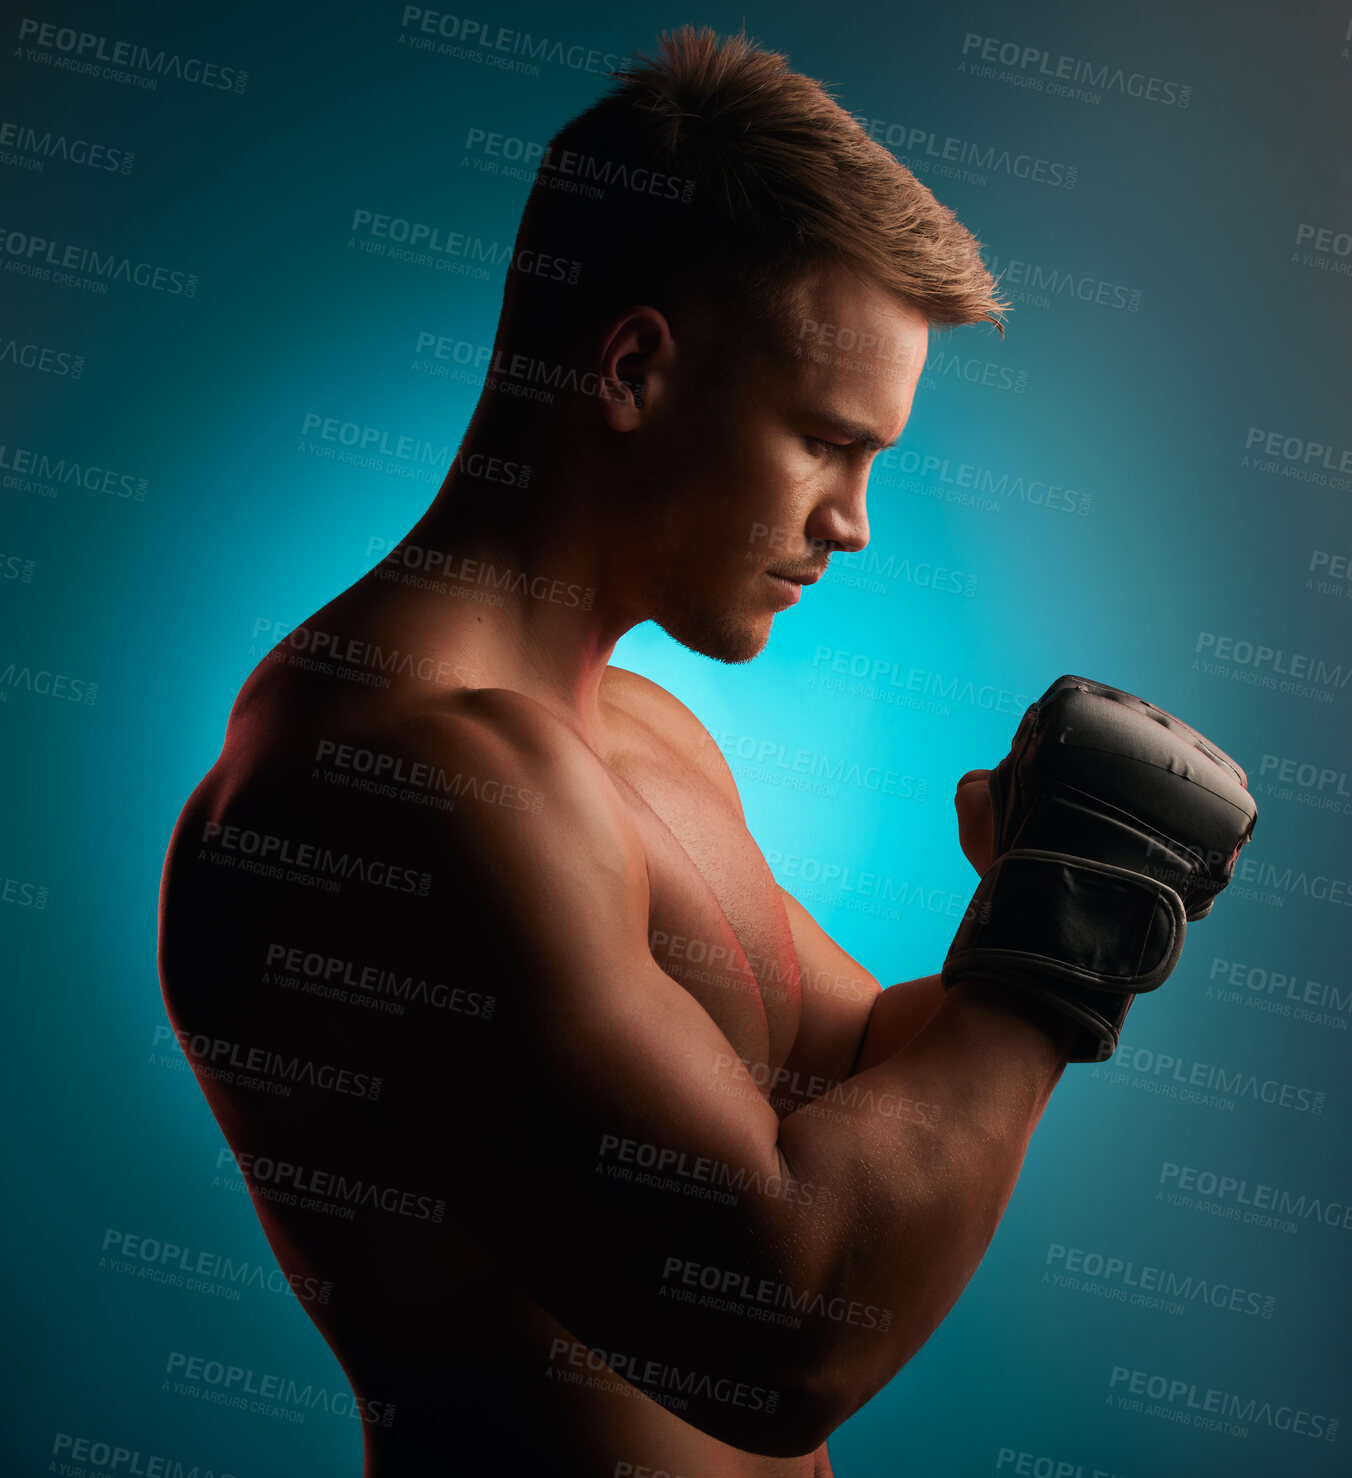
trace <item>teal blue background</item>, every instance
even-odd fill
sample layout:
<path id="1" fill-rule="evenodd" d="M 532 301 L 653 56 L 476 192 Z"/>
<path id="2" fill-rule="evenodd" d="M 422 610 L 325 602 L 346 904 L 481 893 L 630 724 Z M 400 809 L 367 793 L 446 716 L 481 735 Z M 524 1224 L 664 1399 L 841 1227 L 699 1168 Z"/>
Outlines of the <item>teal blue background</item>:
<path id="1" fill-rule="evenodd" d="M 1073 1067 L 1054 1095 L 993 1248 L 954 1310 L 920 1354 L 830 1444 L 839 1475 L 993 1474 L 1004 1448 L 1118 1474 L 1345 1474 L 1345 1446 L 1255 1425 L 1245 1439 L 1196 1430 L 1111 1406 L 1109 1372 L 1122 1365 L 1340 1418 L 1348 1407 L 1349 1232 L 1309 1219 L 1293 1235 L 1183 1210 L 1155 1198 L 1166 1160 L 1344 1202 L 1352 1197 L 1347 1026 L 1318 1026 L 1207 995 L 1213 960 L 1242 962 L 1349 991 L 1348 911 L 1289 882 L 1303 874 L 1348 883 L 1352 811 L 1314 809 L 1262 788 L 1264 755 L 1349 773 L 1349 603 L 1311 581 L 1313 552 L 1352 555 L 1351 485 L 1311 484 L 1245 464 L 1249 429 L 1352 447 L 1352 276 L 1301 262 L 1298 224 L 1352 231 L 1347 12 L 1334 5 L 993 6 L 843 5 L 548 6 L 510 2 L 482 19 L 617 55 L 651 47 L 659 28 L 689 20 L 749 30 L 864 116 L 1077 166 L 1074 190 L 993 174 L 984 184 L 921 174 L 995 255 L 1140 290 L 1135 313 L 1063 296 L 1013 309 L 1004 341 L 983 326 L 934 337 L 931 352 L 1023 375 L 1017 391 L 930 372 L 899 450 L 1089 493 L 1083 517 L 998 495 L 998 513 L 938 500 L 877 469 L 870 550 L 779 618 L 766 654 L 742 669 L 712 665 L 646 626 L 623 638 L 615 659 L 670 687 L 723 743 L 740 778 L 750 826 L 781 879 L 884 984 L 937 970 L 955 921 L 916 903 L 885 919 L 813 879 L 822 865 L 866 871 L 966 899 L 975 880 L 958 850 L 949 797 L 958 775 L 1004 755 L 1017 715 L 958 700 L 946 716 L 820 685 L 819 650 L 1029 696 L 1069 671 L 1137 691 L 1198 726 L 1247 766 L 1262 812 L 1245 862 L 1289 883 L 1237 888 L 1200 924 L 1168 989 L 1134 1009 L 1124 1043 L 1327 1093 L 1319 1116 L 1244 1099 L 1217 1111 Z M 270 1257 L 246 1196 L 213 1184 L 221 1137 L 189 1073 L 157 1065 L 156 896 L 165 844 L 180 806 L 217 754 L 233 695 L 266 646 L 256 622 L 297 623 L 371 566 L 371 541 L 402 535 L 436 487 L 299 452 L 307 411 L 456 446 L 474 391 L 411 368 L 420 331 L 490 343 L 502 287 L 367 256 L 349 246 L 352 212 L 363 207 L 510 242 L 528 187 L 463 164 L 470 126 L 543 141 L 601 91 L 601 74 L 555 63 L 528 77 L 399 46 L 401 5 L 37 7 L 43 19 L 248 71 L 242 94 L 163 78 L 153 92 L 29 60 L 10 20 L 0 118 L 136 153 L 127 176 L 48 159 L 42 172 L 0 162 L 0 227 L 199 274 L 193 299 L 115 283 L 105 297 L 0 270 L 0 443 L 147 478 L 143 503 L 64 485 L 55 499 L 0 487 L 0 660 L 100 684 L 93 705 L 0 686 L 5 878 L 46 891 L 44 907 L 0 903 L 7 966 L 4 1275 L 10 1326 L 6 1470 L 45 1473 L 55 1432 L 75 1433 L 240 1474 L 360 1471 L 360 1424 L 317 1411 L 295 1426 L 175 1397 L 161 1388 L 167 1350 L 185 1350 L 342 1389 L 342 1372 L 295 1301 L 248 1289 L 237 1303 L 119 1276 L 98 1265 L 107 1227 L 254 1260 Z M 1091 1249 L 1274 1296 L 1270 1320 L 1194 1305 L 1177 1317 L 1044 1283 L 1049 1243 Z M 1110 93 L 1089 105 L 958 72 L 968 31 L 1189 84 L 1187 109 Z M 1196 650 L 1202 632 L 1307 655 L 1338 669 L 1327 704 L 1207 671 Z M 925 779 L 918 802 L 843 783 L 832 796 L 784 786 L 797 749 Z M 85 356 L 78 380 L 4 359 L 4 340 Z M 971 596 L 925 587 L 921 565 L 960 571 Z M 757 769 L 737 753 L 764 742 L 788 755 Z"/>

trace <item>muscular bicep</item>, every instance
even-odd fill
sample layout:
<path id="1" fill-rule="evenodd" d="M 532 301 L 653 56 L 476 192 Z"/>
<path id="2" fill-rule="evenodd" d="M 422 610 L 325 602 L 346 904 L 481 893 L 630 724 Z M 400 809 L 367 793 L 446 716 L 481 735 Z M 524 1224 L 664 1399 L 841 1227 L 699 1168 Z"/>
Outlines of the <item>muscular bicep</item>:
<path id="1" fill-rule="evenodd" d="M 759 1094 L 744 1092 L 727 1068 L 736 1057 L 724 1033 L 692 996 L 658 966 L 648 949 L 648 883 L 643 849 L 597 760 L 570 740 L 529 746 L 485 734 L 461 745 L 461 768 L 542 798 L 538 811 L 461 803 L 445 822 L 445 852 L 464 881 L 449 918 L 426 926 L 460 956 L 463 974 L 482 967 L 496 999 L 490 1032 L 457 1034 L 447 1019 L 439 1102 L 449 1132 L 443 1152 L 454 1192 L 451 1205 L 467 1232 L 511 1263 L 527 1292 L 582 1339 L 597 1347 L 708 1360 L 708 1320 L 672 1298 L 664 1280 L 670 1260 L 769 1272 L 792 1197 L 809 1193 L 785 1185 L 776 1114 Z M 763 1336 L 742 1330 L 741 1356 Z"/>
<path id="2" fill-rule="evenodd" d="M 799 901 L 780 888 L 798 959 L 801 989 L 801 1015 L 799 1031 L 785 1068 L 791 1097 L 803 1102 L 822 1093 L 822 1083 L 841 1081 L 852 1073 L 875 1002 L 881 993 L 880 983 L 821 928 Z"/>
<path id="3" fill-rule="evenodd" d="M 704 1149 L 763 1153 L 774 1145 L 773 1118 L 760 1106 L 724 1094 L 729 1040 L 700 1004 L 655 961 L 649 946 L 649 887 L 645 852 L 622 799 L 593 755 L 566 740 L 554 750 L 531 755 L 498 742 L 476 767 L 501 773 L 517 793 L 540 797 L 539 809 L 461 806 L 446 827 L 447 854 L 456 859 L 464 884 L 457 911 L 488 952 L 500 1002 L 492 1059 L 501 1059 L 563 1111 L 550 1133 L 628 1129 L 701 1139 Z"/>

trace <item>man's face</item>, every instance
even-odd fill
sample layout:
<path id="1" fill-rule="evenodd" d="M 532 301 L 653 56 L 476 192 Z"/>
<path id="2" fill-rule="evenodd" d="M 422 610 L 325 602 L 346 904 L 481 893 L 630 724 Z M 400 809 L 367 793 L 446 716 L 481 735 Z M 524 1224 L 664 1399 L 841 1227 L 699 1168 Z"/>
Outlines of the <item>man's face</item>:
<path id="1" fill-rule="evenodd" d="M 819 578 L 834 550 L 857 551 L 867 545 L 866 482 L 874 454 L 902 434 L 925 359 L 929 328 L 923 315 L 875 284 L 836 267 L 819 271 L 800 285 L 800 316 L 780 351 L 730 343 L 731 367 L 712 385 L 677 344 L 676 364 L 649 425 L 639 476 L 643 490 L 644 592 L 652 618 L 682 645 L 726 663 L 746 662 L 764 650 L 774 616 L 798 599 L 812 600 L 811 586 L 793 583 Z"/>

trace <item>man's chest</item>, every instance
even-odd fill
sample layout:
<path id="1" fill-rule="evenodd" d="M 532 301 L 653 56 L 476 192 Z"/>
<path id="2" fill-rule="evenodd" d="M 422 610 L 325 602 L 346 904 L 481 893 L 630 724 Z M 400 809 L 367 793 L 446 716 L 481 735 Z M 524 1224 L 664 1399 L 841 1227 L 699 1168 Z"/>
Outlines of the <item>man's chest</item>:
<path id="1" fill-rule="evenodd" d="M 612 743 L 604 758 L 643 838 L 650 878 L 649 948 L 656 962 L 704 1006 L 742 1059 L 773 1069 L 785 1061 L 797 1034 L 800 1011 L 799 965 L 781 894 L 757 845 L 727 797 L 691 759 L 635 735 Z"/>

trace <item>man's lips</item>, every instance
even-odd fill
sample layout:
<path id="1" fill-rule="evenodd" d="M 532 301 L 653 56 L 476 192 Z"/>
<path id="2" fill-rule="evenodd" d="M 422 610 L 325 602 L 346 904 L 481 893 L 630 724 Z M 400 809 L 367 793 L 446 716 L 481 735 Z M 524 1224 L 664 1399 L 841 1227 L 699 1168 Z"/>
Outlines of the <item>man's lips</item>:
<path id="1" fill-rule="evenodd" d="M 787 606 L 798 603 L 804 585 L 815 583 L 820 577 L 820 572 L 811 572 L 795 574 L 785 574 L 774 571 L 766 571 L 767 578 L 775 580 L 781 591 L 781 599 Z"/>
<path id="2" fill-rule="evenodd" d="M 787 580 L 800 585 L 816 583 L 822 576 L 824 570 L 809 572 L 805 574 L 798 574 L 774 570 L 766 572 L 782 579 Z"/>

